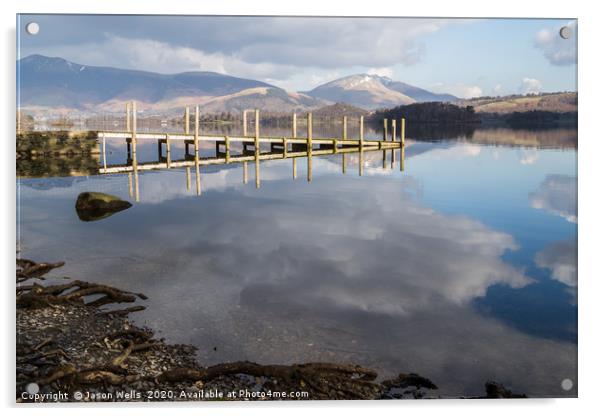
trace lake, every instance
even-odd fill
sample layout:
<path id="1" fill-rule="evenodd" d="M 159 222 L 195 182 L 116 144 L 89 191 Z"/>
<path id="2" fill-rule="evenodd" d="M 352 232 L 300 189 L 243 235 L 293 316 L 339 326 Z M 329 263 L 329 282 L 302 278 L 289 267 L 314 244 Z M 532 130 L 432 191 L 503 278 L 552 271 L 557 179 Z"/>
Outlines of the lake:
<path id="1" fill-rule="evenodd" d="M 474 129 L 469 134 L 437 135 L 437 140 L 407 140 L 402 171 L 398 149 L 393 163 L 390 151 L 365 153 L 363 175 L 358 176 L 358 154 L 348 154 L 343 175 L 341 155 L 314 157 L 312 181 L 306 181 L 306 158 L 297 160 L 298 178 L 293 179 L 291 159 L 261 162 L 261 187 L 255 187 L 251 165 L 248 184 L 243 183 L 242 164 L 201 168 L 202 195 L 187 185 L 185 169 L 140 172 L 138 203 L 131 197 L 128 174 L 25 178 L 18 179 L 18 214 L 21 255 L 36 261 L 66 261 L 65 266 L 50 273 L 51 281 L 67 276 L 147 294 L 146 310 L 130 316 L 137 323 L 147 326 L 169 342 L 194 344 L 203 366 L 242 359 L 262 363 L 351 362 L 378 370 L 381 378 L 412 371 L 433 380 L 443 397 L 483 395 L 485 381 L 494 380 L 517 392 L 536 397 L 577 396 L 577 148 L 575 129 L 524 130 Z M 133 207 L 98 222 L 80 222 L 73 206 L 79 194 L 86 191 L 105 192 L 133 202 Z M 124 142 L 108 142 L 108 163 L 126 163 Z M 139 160 L 156 160 L 157 144 L 138 142 Z M 314 137 L 329 137 L 339 127 L 315 126 Z M 271 127 L 268 135 L 288 134 L 286 128 Z M 173 157 L 183 156 L 183 144 L 174 144 Z M 568 392 L 560 387 L 566 378 L 576 385 Z M 369 137 L 379 137 L 379 131 L 370 131 Z"/>

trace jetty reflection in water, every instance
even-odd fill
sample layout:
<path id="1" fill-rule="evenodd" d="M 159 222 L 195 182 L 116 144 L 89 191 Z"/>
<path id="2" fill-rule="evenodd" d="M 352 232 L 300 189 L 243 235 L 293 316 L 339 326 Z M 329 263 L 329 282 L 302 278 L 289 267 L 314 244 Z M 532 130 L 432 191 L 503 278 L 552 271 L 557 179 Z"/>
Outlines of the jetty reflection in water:
<path id="1" fill-rule="evenodd" d="M 123 173 L 128 175 L 128 182 L 129 196 L 137 201 L 140 201 L 139 172 L 144 171 L 163 170 L 184 168 L 185 174 L 186 190 L 191 191 L 191 184 L 192 168 L 198 166 L 194 173 L 196 194 L 201 195 L 201 187 L 202 176 L 200 167 L 208 168 L 212 171 L 231 168 L 238 164 L 242 164 L 241 182 L 246 185 L 249 181 L 249 163 L 255 164 L 255 187 L 259 189 L 261 181 L 261 162 L 286 159 L 290 160 L 292 179 L 298 179 L 298 161 L 303 160 L 306 165 L 306 177 L 308 182 L 312 182 L 312 172 L 313 158 L 329 155 L 339 155 L 342 175 L 347 173 L 349 163 L 354 162 L 359 176 L 364 175 L 365 155 L 375 153 L 382 159 L 382 167 L 383 171 L 397 169 L 404 171 L 405 147 L 374 146 L 362 147 L 348 146 L 344 148 L 336 148 L 332 146 L 323 146 L 310 152 L 306 150 L 286 151 L 285 150 L 264 152 L 260 153 L 255 162 L 250 162 L 255 156 L 249 156 L 249 152 L 241 147 L 239 156 L 231 156 L 227 153 L 220 151 L 219 142 L 215 145 L 215 156 L 200 158 L 198 163 L 188 151 L 188 147 L 184 142 L 184 158 L 172 160 L 172 149 L 177 144 L 171 143 L 168 147 L 167 154 L 163 152 L 165 140 L 157 140 L 156 146 L 157 150 L 156 161 L 148 160 L 144 162 L 138 162 L 136 154 L 132 154 L 130 144 L 126 142 L 127 150 L 127 162 L 123 164 L 110 164 L 106 161 L 111 159 L 111 155 L 107 155 L 106 146 L 103 155 L 103 165 L 99 170 L 99 174 L 114 174 Z M 152 148 L 155 144 L 145 143 L 137 146 L 147 146 Z M 145 152 L 147 157 L 149 152 Z"/>
<path id="2" fill-rule="evenodd" d="M 320 361 L 357 363 L 376 369 L 384 377 L 411 370 L 433 379 L 443 396 L 480 395 L 485 381 L 493 378 L 512 389 L 536 397 L 576 395 L 576 390 L 562 391 L 561 381 L 569 377 L 577 386 L 576 299 L 576 205 L 562 202 L 574 199 L 576 187 L 576 151 L 570 148 L 550 149 L 482 145 L 465 141 L 443 141 L 434 143 L 407 142 L 403 173 L 399 167 L 399 148 L 394 169 L 390 169 L 391 150 L 383 170 L 382 150 L 363 154 L 363 177 L 358 177 L 360 154 L 346 154 L 347 175 L 342 175 L 342 154 L 324 155 L 313 159 L 313 181 L 291 180 L 291 159 L 262 160 L 260 189 L 243 185 L 243 164 L 202 167 L 203 198 L 186 189 L 186 168 L 142 171 L 139 178 L 140 201 L 131 208 L 96 223 L 81 223 L 73 212 L 73 200 L 83 191 L 107 192 L 128 199 L 128 175 L 112 174 L 81 178 L 28 179 L 21 181 L 21 229 L 24 256 L 67 262 L 56 278 L 67 275 L 147 293 L 150 308 L 131 317 L 173 342 L 191 343 L 199 347 L 199 359 L 205 364 L 237 360 L 277 363 Z M 128 164 L 123 142 L 108 145 L 107 164 Z M 140 164 L 157 161 L 157 143 L 139 144 Z M 297 158 L 298 177 L 306 177 L 307 165 Z M 170 151 L 184 155 L 183 145 L 176 144 Z"/>

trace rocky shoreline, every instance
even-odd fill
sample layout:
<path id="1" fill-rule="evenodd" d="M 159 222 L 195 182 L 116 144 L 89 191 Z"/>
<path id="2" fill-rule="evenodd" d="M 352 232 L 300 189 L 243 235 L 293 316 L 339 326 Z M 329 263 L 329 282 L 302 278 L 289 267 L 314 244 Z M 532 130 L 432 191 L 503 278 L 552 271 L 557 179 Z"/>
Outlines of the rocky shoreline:
<path id="1" fill-rule="evenodd" d="M 250 362 L 232 362 L 203 368 L 197 361 L 194 347 L 189 345 L 171 345 L 155 337 L 151 330 L 131 324 L 128 314 L 145 308 L 139 305 L 123 309 L 106 309 L 120 303 L 133 303 L 146 298 L 143 294 L 126 292 L 112 287 L 75 280 L 56 285 L 43 285 L 44 275 L 64 263 L 36 263 L 29 260 L 17 259 L 17 327 L 16 402 L 165 401 L 240 400 L 399 399 L 436 398 L 437 386 L 429 380 L 416 374 L 400 374 L 394 379 L 376 382 L 376 371 L 351 364 L 313 363 L 286 365 L 262 365 Z M 495 383 L 486 383 L 487 397 L 522 397 Z"/>

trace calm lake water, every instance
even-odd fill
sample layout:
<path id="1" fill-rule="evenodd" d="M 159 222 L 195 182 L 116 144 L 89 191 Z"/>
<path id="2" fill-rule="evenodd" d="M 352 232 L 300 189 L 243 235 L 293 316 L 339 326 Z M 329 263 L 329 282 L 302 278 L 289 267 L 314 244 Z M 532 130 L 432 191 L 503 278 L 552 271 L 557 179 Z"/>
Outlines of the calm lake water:
<path id="1" fill-rule="evenodd" d="M 261 188 L 255 189 L 252 163 L 249 167 L 249 184 L 243 184 L 242 165 L 201 168 L 202 195 L 196 195 L 194 184 L 187 190 L 185 169 L 142 172 L 139 178 L 140 202 L 131 199 L 127 175 L 21 179 L 19 215 L 22 256 L 37 261 L 66 261 L 65 266 L 50 273 L 59 280 L 63 276 L 104 283 L 148 295 L 147 310 L 130 316 L 170 342 L 197 345 L 200 362 L 207 365 L 228 361 L 249 360 L 266 364 L 317 361 L 357 363 L 377 370 L 382 378 L 402 372 L 416 372 L 433 380 L 442 396 L 483 395 L 486 380 L 493 380 L 531 396 L 577 396 L 577 291 L 576 130 L 559 129 L 535 132 L 498 129 L 473 131 L 469 137 L 444 137 L 434 142 L 408 140 L 403 171 L 399 170 L 399 149 L 392 169 L 389 151 L 384 170 L 381 150 L 365 154 L 364 176 L 358 177 L 358 154 L 347 156 L 347 174 L 342 174 L 341 155 L 313 157 L 313 182 L 305 180 L 306 159 L 298 159 L 298 179 L 292 180 L 292 160 L 261 162 Z M 134 207 L 97 222 L 80 222 L 74 208 L 78 194 L 85 191 L 105 192 L 132 201 Z M 109 164 L 126 162 L 124 143 L 109 143 Z M 156 159 L 156 142 L 138 145 L 141 160 Z M 562 390 L 561 381 L 568 378 L 576 384 L 570 392 Z M 327 129 L 314 128 L 314 138 L 329 135 Z M 174 159 L 184 147 L 174 144 Z M 268 134 L 284 134 L 285 129 L 274 129 Z"/>

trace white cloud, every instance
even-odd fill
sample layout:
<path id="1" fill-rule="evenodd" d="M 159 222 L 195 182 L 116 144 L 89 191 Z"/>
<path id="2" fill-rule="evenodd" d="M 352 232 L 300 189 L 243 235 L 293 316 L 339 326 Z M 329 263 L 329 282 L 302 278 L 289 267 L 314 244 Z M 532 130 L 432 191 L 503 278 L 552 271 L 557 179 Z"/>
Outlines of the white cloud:
<path id="1" fill-rule="evenodd" d="M 501 84 L 496 84 L 492 89 L 492 93 L 494 96 L 498 96 L 502 94 L 503 88 Z"/>
<path id="2" fill-rule="evenodd" d="M 104 41 L 91 44 L 67 46 L 47 49 L 47 53 L 59 55 L 69 60 L 90 65 L 106 66 L 110 62 L 119 62 L 118 66 L 129 69 L 147 70 L 163 73 L 173 73 L 187 71 L 209 71 L 238 76 L 244 76 L 253 78 L 278 77 L 284 77 L 295 72 L 294 66 L 269 63 L 249 63 L 233 55 L 229 55 L 217 52 L 213 53 L 208 53 L 190 47 L 174 46 L 168 43 L 149 39 L 129 38 L 107 35 Z"/>
<path id="3" fill-rule="evenodd" d="M 266 81 L 271 80 L 274 84 L 296 90 L 301 90 L 318 85 L 311 78 L 316 75 L 323 78 L 322 73 L 354 68 L 362 72 L 372 67 L 383 75 L 391 75 L 389 68 L 395 65 L 412 65 L 420 61 L 426 50 L 422 37 L 434 33 L 451 24 L 464 24 L 466 20 L 446 19 L 376 19 L 353 18 L 221 17 L 156 18 L 151 16 L 129 17 L 126 25 L 120 18 L 65 20 L 61 26 L 55 28 L 59 41 L 47 42 L 40 48 L 24 48 L 21 52 L 58 56 L 82 64 L 110 66 L 166 73 L 174 73 L 200 69 Z M 85 28 L 84 21 L 97 30 L 79 37 Z M 85 40 L 73 42 L 74 37 Z M 56 19 L 52 20 L 58 26 Z"/>
<path id="4" fill-rule="evenodd" d="M 491 285 L 501 284 L 516 288 L 524 287 L 532 281 L 519 269 L 502 260 L 503 253 L 519 248 L 511 235 L 495 230 L 466 216 L 444 214 L 419 204 L 400 187 L 392 191 L 391 184 L 386 178 L 372 180 L 365 178 L 360 182 L 341 183 L 331 176 L 325 175 L 313 183 L 314 192 L 329 192 L 330 196 L 310 210 L 308 205 L 290 205 L 283 197 L 277 183 L 266 185 L 262 191 L 273 203 L 249 214 L 239 211 L 239 202 L 225 199 L 220 210 L 223 217 L 193 223 L 197 230 L 192 232 L 189 224 L 163 224 L 170 236 L 179 234 L 175 228 L 186 228 L 189 236 L 178 238 L 178 245 L 194 242 L 201 235 L 213 234 L 210 245 L 228 244 L 230 253 L 236 253 L 248 261 L 241 289 L 260 287 L 276 290 L 288 285 L 297 302 L 394 315 L 418 314 L 443 305 L 466 306 L 476 297 L 484 296 Z M 70 200 L 75 193 L 88 189 L 111 189 L 109 193 L 126 196 L 127 190 L 127 176 L 107 176 L 78 183 L 69 188 L 55 188 L 43 191 L 25 188 L 23 205 L 27 207 L 26 218 L 39 208 L 30 202 L 51 195 L 55 198 Z M 155 204 L 195 193 L 185 190 L 184 171 L 175 171 L 162 174 L 145 174 L 140 176 L 141 197 Z M 201 173 L 204 193 L 236 186 L 250 207 L 262 202 L 253 186 L 241 186 L 242 173 L 239 168 L 226 171 Z M 274 163 L 271 168 L 262 168 L 262 178 L 289 181 L 290 163 Z M 240 229 L 237 222 L 223 221 L 235 211 L 240 221 L 250 227 L 270 221 L 272 226 L 259 233 L 250 233 Z M 227 276 L 236 276 L 239 264 L 228 261 L 220 266 Z M 333 163 L 323 159 L 316 169 L 329 171 Z M 314 220 L 317 212 L 333 213 L 319 222 Z M 349 194 L 356 196 L 353 207 L 345 205 Z M 371 196 L 362 200 L 369 180 Z M 31 235 L 40 231 L 26 228 L 23 235 Z M 158 226 L 149 233 L 163 234 L 163 228 Z M 379 285 L 374 285 L 373 275 L 379 275 Z M 369 212 L 377 214 L 380 220 L 375 222 Z M 80 233 L 81 229 L 74 226 L 69 232 Z M 216 223 L 224 226 L 211 232 Z M 399 215 L 401 205 L 405 215 Z"/>
<path id="5" fill-rule="evenodd" d="M 341 77 L 341 73 L 338 71 L 330 71 L 323 73 L 313 73 L 309 76 L 308 83 L 309 88 L 313 88 L 325 83 Z"/>
<path id="6" fill-rule="evenodd" d="M 447 84 L 439 83 L 432 86 L 431 89 L 433 92 L 440 93 L 447 93 L 452 94 L 460 98 L 469 98 L 478 97 L 483 95 L 483 91 L 479 86 L 471 85 L 467 85 L 463 83 Z"/>
<path id="7" fill-rule="evenodd" d="M 536 163 L 539 157 L 539 154 L 537 150 L 532 149 L 528 149 L 526 150 L 522 150 L 521 153 L 520 163 L 523 165 L 532 165 Z"/>
<path id="8" fill-rule="evenodd" d="M 543 51 L 545 58 L 554 65 L 571 65 L 577 63 L 577 42 L 578 28 L 577 21 L 572 21 L 567 24 L 563 24 L 553 28 L 546 28 L 541 30 L 536 34 L 535 41 L 535 46 Z M 563 39 L 559 33 L 561 27 L 566 26 L 571 30 L 571 37 L 568 39 Z"/>
<path id="9" fill-rule="evenodd" d="M 566 175 L 548 175 L 536 191 L 529 194 L 529 200 L 532 207 L 536 209 L 543 209 L 553 214 L 561 216 L 570 222 L 577 222 L 577 178 Z"/>
<path id="10" fill-rule="evenodd" d="M 250 62 L 278 62 L 283 61 L 304 67 L 312 66 L 324 68 L 339 68 L 349 66 L 383 67 L 401 63 L 407 65 L 412 65 L 420 60 L 425 50 L 424 44 L 420 41 L 421 37 L 438 31 L 442 28 L 457 21 L 444 19 L 408 19 L 400 26 L 401 21 L 396 19 L 351 19 L 347 18 L 305 19 L 272 18 L 259 25 L 255 22 L 251 25 L 238 28 L 238 36 L 254 40 L 240 46 L 236 52 L 241 58 Z"/>
<path id="11" fill-rule="evenodd" d="M 528 78 L 523 78 L 520 86 L 519 87 L 519 91 L 523 94 L 539 94 L 542 89 L 542 85 L 541 81 L 533 78 Z"/>
<path id="12" fill-rule="evenodd" d="M 474 157 L 480 154 L 483 147 L 479 145 L 470 144 L 466 143 L 461 143 L 448 147 L 442 147 L 433 149 L 429 151 L 429 155 L 431 156 L 448 159 L 449 158 L 453 158 L 455 159 L 469 157 Z"/>
<path id="13" fill-rule="evenodd" d="M 371 68 L 366 72 L 370 75 L 376 75 L 391 78 L 393 78 L 393 69 L 389 67 L 381 67 L 379 68 Z"/>
<path id="14" fill-rule="evenodd" d="M 566 241 L 552 244 L 548 246 L 543 250 L 537 253 L 535 257 L 535 262 L 538 267 L 550 269 L 552 273 L 551 277 L 556 280 L 570 287 L 577 287 L 577 246 L 575 241 Z"/>

